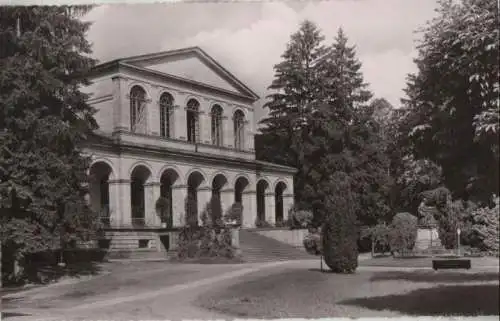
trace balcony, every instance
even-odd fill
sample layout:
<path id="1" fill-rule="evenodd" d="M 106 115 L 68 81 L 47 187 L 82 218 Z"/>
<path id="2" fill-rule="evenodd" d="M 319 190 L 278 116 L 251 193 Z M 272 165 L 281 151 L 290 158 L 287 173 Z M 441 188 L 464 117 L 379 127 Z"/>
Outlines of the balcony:
<path id="1" fill-rule="evenodd" d="M 212 154 L 212 155 L 233 158 L 237 158 L 251 160 L 255 160 L 255 153 L 252 151 L 242 151 L 227 147 L 215 146 L 210 144 L 200 143 L 195 144 L 183 140 L 175 139 L 169 139 L 157 136 L 138 134 L 123 131 L 118 134 L 122 142 L 140 145 L 145 145 L 158 148 L 163 148 L 175 151 L 175 150 L 189 152 L 193 153 Z"/>

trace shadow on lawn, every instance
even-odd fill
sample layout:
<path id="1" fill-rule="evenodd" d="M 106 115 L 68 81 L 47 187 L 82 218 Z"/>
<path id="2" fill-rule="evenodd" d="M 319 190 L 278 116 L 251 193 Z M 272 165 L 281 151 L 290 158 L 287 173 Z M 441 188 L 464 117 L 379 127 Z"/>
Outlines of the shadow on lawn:
<path id="1" fill-rule="evenodd" d="M 446 286 L 440 286 L 432 288 L 415 290 L 405 294 L 397 295 L 391 295 L 375 297 L 351 299 L 339 302 L 341 304 L 358 306 L 374 310 L 389 310 L 401 312 L 402 314 L 425 316 L 447 316 L 451 315 L 458 316 L 499 315 L 499 291 L 498 284 L 488 285 Z"/>
<path id="2" fill-rule="evenodd" d="M 435 271 L 427 272 L 407 272 L 395 271 L 393 272 L 385 272 L 375 273 L 370 279 L 370 281 L 404 281 L 430 283 L 439 282 L 443 283 L 448 282 L 459 283 L 493 281 L 498 281 L 499 274 L 495 272 L 466 273 L 456 272 L 433 272 Z"/>
<path id="3" fill-rule="evenodd" d="M 22 313 L 10 312 L 0 312 L 1 318 L 2 319 L 6 319 L 11 317 L 15 317 L 32 316 L 29 314 Z"/>

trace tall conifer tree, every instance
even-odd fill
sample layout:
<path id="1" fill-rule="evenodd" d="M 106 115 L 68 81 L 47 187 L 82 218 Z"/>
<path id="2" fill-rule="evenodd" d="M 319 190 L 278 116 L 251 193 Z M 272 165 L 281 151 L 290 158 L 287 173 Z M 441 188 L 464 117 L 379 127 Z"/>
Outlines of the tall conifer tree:
<path id="1" fill-rule="evenodd" d="M 314 23 L 306 20 L 301 25 L 299 30 L 293 34 L 282 57 L 283 61 L 275 66 L 275 77 L 269 88 L 272 92 L 268 97 L 268 102 L 263 106 L 269 110 L 268 116 L 260 122 L 263 126 L 261 136 L 257 138 L 258 148 L 258 157 L 272 162 L 295 167 L 299 169 L 295 182 L 295 197 L 300 200 L 303 187 L 303 172 L 305 149 L 304 141 L 307 137 L 312 107 L 320 97 L 319 92 L 321 80 L 318 65 L 319 61 L 325 53 L 325 48 L 323 44 L 324 37 Z"/>
<path id="2" fill-rule="evenodd" d="M 84 37 L 89 25 L 78 19 L 91 8 L 86 6 L 0 7 L 0 131 L 0 201 L 1 219 L 0 234 L 5 256 L 20 258 L 26 253 L 61 247 L 72 239 L 85 237 L 95 231 L 96 221 L 85 202 L 87 171 L 90 159 L 82 155 L 83 144 L 89 133 L 97 126 L 92 114 L 96 111 L 86 103 L 87 96 L 80 91 L 80 86 L 88 84 L 84 76 L 95 61 L 89 57 L 91 52 L 90 45 Z"/>

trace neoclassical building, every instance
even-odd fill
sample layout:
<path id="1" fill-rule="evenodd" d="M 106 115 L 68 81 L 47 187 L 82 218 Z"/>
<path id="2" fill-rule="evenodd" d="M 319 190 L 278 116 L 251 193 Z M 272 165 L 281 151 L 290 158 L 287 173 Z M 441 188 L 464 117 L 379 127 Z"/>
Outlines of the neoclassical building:
<path id="1" fill-rule="evenodd" d="M 198 217 L 216 193 L 224 211 L 237 202 L 243 205 L 242 228 L 254 227 L 258 218 L 271 224 L 286 219 L 288 211 L 293 205 L 293 176 L 296 169 L 256 160 L 254 146 L 256 123 L 254 116 L 254 103 L 259 99 L 257 95 L 197 46 L 183 49 L 119 59 L 95 66 L 90 76 L 92 84 L 84 90 L 92 95 L 88 102 L 97 109 L 96 118 L 100 128 L 90 140 L 87 152 L 93 157 L 90 172 L 90 201 L 93 208 L 101 213 L 108 225 L 107 235 L 115 239 L 113 248 L 151 248 L 159 245 L 159 236 L 165 227 L 155 206 L 157 199 L 162 196 L 170 200 L 172 219 L 168 227 L 179 227 L 186 223 L 185 203 L 188 195 L 195 201 Z"/>

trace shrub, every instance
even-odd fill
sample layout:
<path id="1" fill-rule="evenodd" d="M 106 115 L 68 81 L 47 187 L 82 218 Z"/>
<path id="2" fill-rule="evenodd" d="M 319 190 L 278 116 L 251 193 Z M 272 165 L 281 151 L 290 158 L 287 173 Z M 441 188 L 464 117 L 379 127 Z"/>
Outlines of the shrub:
<path id="1" fill-rule="evenodd" d="M 280 221 L 276 221 L 275 223 L 275 227 L 291 227 L 292 225 L 291 221 L 289 220 L 284 220 Z"/>
<path id="2" fill-rule="evenodd" d="M 434 213 L 438 226 L 438 233 L 441 242 L 446 249 L 452 249 L 457 247 L 457 228 L 464 228 L 466 208 L 461 200 L 454 201 L 453 202 L 450 191 L 443 187 L 440 187 L 433 190 L 428 191 L 424 193 L 424 199 L 425 205 L 434 207 L 435 209 Z"/>
<path id="3" fill-rule="evenodd" d="M 232 245 L 231 227 L 224 225 L 220 219 L 213 220 L 212 209 L 213 202 L 209 202 L 201 216 L 202 226 L 188 225 L 181 228 L 178 239 L 178 247 L 177 254 L 179 259 L 194 258 L 211 258 L 215 257 L 234 258 L 236 249 Z"/>
<path id="4" fill-rule="evenodd" d="M 352 205 L 353 199 L 350 186 L 349 177 L 344 173 L 340 172 L 336 172 L 330 181 L 325 185 L 325 202 L 324 207 L 326 220 L 322 228 L 322 246 L 325 262 L 330 269 L 336 273 L 353 273 L 356 269 L 358 265 L 358 252 L 357 243 L 358 233 L 355 214 Z"/>
<path id="5" fill-rule="evenodd" d="M 307 228 L 311 226 L 313 218 L 313 213 L 310 211 L 304 210 L 300 210 L 295 207 L 292 207 L 289 212 L 289 216 L 291 220 L 291 228 L 296 229 Z"/>
<path id="6" fill-rule="evenodd" d="M 304 238 L 303 243 L 304 247 L 309 254 L 314 255 L 319 255 L 322 253 L 321 242 L 321 235 L 318 233 L 310 233 Z"/>
<path id="7" fill-rule="evenodd" d="M 156 210 L 160 218 L 162 223 L 171 223 L 171 220 L 172 216 L 170 211 L 171 207 L 170 201 L 168 198 L 164 197 L 159 197 L 155 205 Z"/>
<path id="8" fill-rule="evenodd" d="M 192 194 L 188 193 L 188 196 L 186 197 L 185 204 L 185 224 L 188 226 L 197 226 L 199 225 L 198 221 L 198 217 L 197 212 L 198 214 L 197 204 L 196 200 Z"/>
<path id="9" fill-rule="evenodd" d="M 499 197 L 495 197 L 495 207 L 481 207 L 477 208 L 472 211 L 472 220 L 471 233 L 476 241 L 476 245 L 480 250 L 488 252 L 492 254 L 498 253 L 499 249 Z"/>
<path id="10" fill-rule="evenodd" d="M 418 221 L 417 217 L 414 216 L 409 213 L 398 213 L 393 219 L 390 227 L 389 238 L 390 247 L 392 252 L 397 252 L 403 255 L 412 250 L 416 242 L 418 225 L 417 226 Z"/>
<path id="11" fill-rule="evenodd" d="M 272 227 L 272 224 L 268 222 L 264 219 L 262 219 L 256 218 L 255 225 L 256 227 L 261 228 L 267 228 Z"/>
<path id="12" fill-rule="evenodd" d="M 234 203 L 227 211 L 224 216 L 224 223 L 225 221 L 227 225 L 228 224 L 239 226 L 242 224 L 242 220 L 243 206 L 241 203 Z"/>

